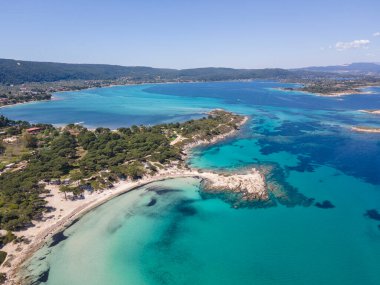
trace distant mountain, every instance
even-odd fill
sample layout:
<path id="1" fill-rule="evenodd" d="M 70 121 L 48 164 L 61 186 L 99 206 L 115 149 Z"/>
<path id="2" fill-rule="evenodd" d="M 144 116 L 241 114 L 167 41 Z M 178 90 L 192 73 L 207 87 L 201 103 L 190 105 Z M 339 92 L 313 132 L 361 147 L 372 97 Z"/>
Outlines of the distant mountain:
<path id="1" fill-rule="evenodd" d="M 136 81 L 147 81 L 158 80 L 162 81 L 179 80 L 203 80 L 207 81 L 245 79 L 288 79 L 293 77 L 297 73 L 283 69 L 243 69 L 221 68 L 201 68 L 177 70 L 178 69 L 166 69 L 136 66 L 137 67 L 115 65 L 95 64 L 73 64 L 46 62 L 42 62 L 24 61 L 8 59 L 0 59 L 0 84 L 20 84 L 28 82 L 50 82 L 62 80 L 97 80 L 116 79 L 122 77 L 126 77 Z"/>
<path id="2" fill-rule="evenodd" d="M 170 69 L 146 67 L 142 66 L 127 66 L 100 64 L 74 64 L 47 62 L 39 62 L 8 59 L 0 59 L 0 84 L 6 85 L 13 84 L 20 84 L 30 82 L 50 82 L 64 80 L 109 80 L 121 78 L 127 78 L 131 81 L 138 82 L 190 81 L 211 81 L 255 79 L 268 80 L 279 80 L 298 81 L 342 77 L 346 77 L 347 73 L 352 76 L 371 75 L 380 76 L 380 64 L 372 63 L 356 63 L 339 66 L 309 67 L 289 70 L 277 68 L 259 69 L 239 69 L 216 67 L 185 69 L 180 70 L 176 69 Z"/>
<path id="3" fill-rule="evenodd" d="M 351 64 L 332 66 L 316 66 L 297 69 L 294 70 L 298 70 L 309 71 L 318 72 L 327 72 L 343 74 L 363 75 L 380 76 L 380 63 L 353 63 Z"/>

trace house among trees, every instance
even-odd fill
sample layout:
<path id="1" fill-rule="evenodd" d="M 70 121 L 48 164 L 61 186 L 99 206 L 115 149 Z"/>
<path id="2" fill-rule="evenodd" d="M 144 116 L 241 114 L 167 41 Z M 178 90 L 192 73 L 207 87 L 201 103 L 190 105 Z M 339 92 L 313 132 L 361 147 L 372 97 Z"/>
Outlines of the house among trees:
<path id="1" fill-rule="evenodd" d="M 30 134 L 36 134 L 38 133 L 43 129 L 39 127 L 31 127 L 33 128 L 29 128 L 25 130 Z"/>

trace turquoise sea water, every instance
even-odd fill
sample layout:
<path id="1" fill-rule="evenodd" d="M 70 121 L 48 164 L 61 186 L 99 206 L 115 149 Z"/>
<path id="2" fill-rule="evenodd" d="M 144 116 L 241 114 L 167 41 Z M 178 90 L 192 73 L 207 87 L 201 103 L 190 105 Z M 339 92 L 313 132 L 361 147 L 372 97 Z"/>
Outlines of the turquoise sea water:
<path id="1" fill-rule="evenodd" d="M 24 272 L 44 284 L 259 284 L 380 284 L 380 222 L 365 215 L 368 210 L 380 210 L 380 135 L 353 133 L 349 127 L 353 125 L 380 126 L 380 117 L 357 111 L 363 109 L 380 109 L 380 88 L 372 88 L 372 95 L 356 95 L 339 98 L 325 98 L 301 93 L 280 91 L 274 88 L 286 85 L 272 82 L 220 82 L 216 83 L 170 84 L 104 88 L 56 94 L 57 101 L 21 105 L 0 110 L 11 118 L 59 124 L 81 122 L 92 127 L 103 125 L 113 128 L 134 124 L 150 124 L 196 118 L 212 108 L 222 108 L 251 116 L 250 121 L 236 137 L 212 146 L 195 150 L 188 161 L 193 167 L 217 170 L 237 170 L 241 168 L 275 166 L 277 182 L 317 202 L 329 201 L 336 207 L 327 209 L 313 205 L 306 207 L 295 204 L 290 207 L 277 202 L 276 206 L 262 209 L 248 208 L 233 209 L 229 204 L 217 198 L 205 197 L 200 190 L 200 181 L 195 179 L 178 179 L 155 183 L 119 197 L 92 211 L 63 233 L 68 238 L 51 247 L 42 248 L 28 264 Z"/>
<path id="2" fill-rule="evenodd" d="M 70 123 L 81 123 L 91 128 L 101 126 L 112 128 L 142 124 L 149 125 L 177 121 L 185 121 L 193 118 L 197 118 L 206 112 L 212 109 L 213 106 L 218 106 L 218 101 L 214 99 L 204 98 L 194 101 L 191 97 L 171 96 L 160 94 L 154 94 L 143 91 L 150 85 L 144 85 L 140 86 L 116 86 L 108 88 L 101 88 L 84 90 L 79 92 L 64 92 L 55 94 L 52 101 L 39 102 L 26 104 L 22 104 L 12 107 L 1 108 L 1 112 L 9 117 L 29 121 L 35 123 L 41 122 L 59 125 L 64 125 Z"/>

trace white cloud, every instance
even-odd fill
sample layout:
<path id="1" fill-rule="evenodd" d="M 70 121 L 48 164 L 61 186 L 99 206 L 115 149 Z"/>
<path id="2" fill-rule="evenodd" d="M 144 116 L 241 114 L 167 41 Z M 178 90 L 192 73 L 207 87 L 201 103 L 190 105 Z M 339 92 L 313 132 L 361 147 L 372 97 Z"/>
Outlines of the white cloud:
<path id="1" fill-rule="evenodd" d="M 339 51 L 341 51 L 349 49 L 366 48 L 367 48 L 370 43 L 370 41 L 368 40 L 353 40 L 355 41 L 347 42 L 338 42 L 335 44 L 335 48 Z"/>
<path id="2" fill-rule="evenodd" d="M 379 37 L 380 36 L 380 32 L 376 32 L 374 33 L 373 34 L 374 37 Z"/>

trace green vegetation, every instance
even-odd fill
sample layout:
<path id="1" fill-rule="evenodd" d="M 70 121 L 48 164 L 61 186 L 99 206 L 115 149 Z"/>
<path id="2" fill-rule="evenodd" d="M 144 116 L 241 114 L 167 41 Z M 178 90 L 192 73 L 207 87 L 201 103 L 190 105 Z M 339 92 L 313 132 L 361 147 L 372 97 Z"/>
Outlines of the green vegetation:
<path id="1" fill-rule="evenodd" d="M 5 235 L 1 235 L 0 238 L 0 248 L 1 248 L 6 244 L 16 239 L 16 237 L 11 231 L 7 231 Z M 0 263 L 1 265 L 1 261 Z"/>
<path id="2" fill-rule="evenodd" d="M 43 62 L 21 61 L 6 59 L 0 59 L 0 106 L 8 105 L 33 101 L 46 100 L 51 100 L 51 93 L 62 91 L 78 90 L 88 88 L 108 86 L 114 84 L 120 85 L 127 84 L 154 83 L 159 83 L 171 81 L 180 82 L 205 81 L 239 80 L 260 79 L 270 80 L 293 79 L 298 78 L 298 73 L 292 71 L 281 69 L 243 69 L 221 68 L 203 68 L 176 70 L 177 69 L 163 69 L 147 67 L 129 67 L 113 65 L 85 64 L 68 64 Z"/>
<path id="3" fill-rule="evenodd" d="M 222 110 L 215 110 L 207 118 L 203 118 L 198 120 L 191 120 L 182 124 L 176 129 L 176 133 L 181 136 L 185 138 L 180 144 L 185 144 L 199 140 L 210 140 L 214 137 L 218 135 L 224 134 L 237 129 L 243 117 L 229 113 Z"/>
<path id="4" fill-rule="evenodd" d="M 309 84 L 304 87 L 300 88 L 301 91 L 304 91 L 312 93 L 320 94 L 324 94 L 328 95 L 329 94 L 346 93 L 361 92 L 357 89 L 361 86 L 347 82 L 315 82 Z"/>
<path id="5" fill-rule="evenodd" d="M 50 100 L 52 96 L 51 95 L 44 92 L 37 93 L 33 94 L 22 94 L 18 92 L 16 93 L 9 92 L 7 93 L 0 93 L 0 106 L 3 105 L 9 105 L 33 101 Z"/>
<path id="6" fill-rule="evenodd" d="M 2 251 L 0 251 L 0 265 L 5 261 L 7 254 L 6 252 Z"/>
<path id="7" fill-rule="evenodd" d="M 344 79 L 336 80 L 332 79 L 314 80 L 304 82 L 304 86 L 296 89 L 296 90 L 303 91 L 311 93 L 327 95 L 342 94 L 348 94 L 359 93 L 362 91 L 359 89 L 371 86 L 376 86 L 380 85 L 380 79 L 376 78 L 366 77 L 351 79 Z M 295 90 L 292 88 L 284 88 L 290 90 Z"/>
<path id="8" fill-rule="evenodd" d="M 126 161 L 138 160 L 140 162 L 144 162 L 148 160 L 164 163 L 168 162 L 173 159 L 178 159 L 180 158 L 178 149 L 170 146 L 169 140 L 163 131 L 165 126 L 145 127 L 134 127 L 120 129 L 116 132 L 113 132 L 108 129 L 98 129 L 92 132 L 85 129 L 81 130 L 78 136 L 78 140 L 87 153 L 79 163 L 81 172 L 87 176 L 99 171 L 112 167 L 116 167 Z M 126 173 L 129 172 L 137 173 L 137 166 L 132 169 L 130 167 L 125 169 Z M 170 125 L 165 128 L 170 128 Z"/>
<path id="9" fill-rule="evenodd" d="M 91 131 L 81 126 L 73 125 L 58 129 L 48 125 L 38 125 L 40 128 L 37 133 L 30 134 L 25 130 L 32 126 L 25 122 L 16 122 L 0 116 L 0 131 L 6 134 L 0 137 L 6 139 L 13 135 L 16 139 L 15 144 L 20 144 L 22 149 L 18 156 L 14 156 L 12 166 L 4 167 L 0 176 L 0 228 L 10 232 L 1 239 L 2 245 L 12 240 L 11 231 L 19 230 L 31 225 L 31 221 L 42 217 L 43 213 L 47 210 L 46 203 L 42 195 L 49 191 L 44 188 L 47 183 L 60 185 L 60 191 L 69 199 L 80 199 L 85 189 L 90 191 L 112 187 L 113 183 L 120 179 L 127 179 L 136 180 L 147 174 L 152 174 L 162 167 L 174 161 L 181 163 L 182 157 L 182 147 L 187 143 L 197 140 L 211 139 L 215 136 L 226 133 L 237 128 L 243 117 L 223 111 L 213 111 L 208 117 L 183 123 L 163 124 L 151 127 L 139 126 L 133 126 L 129 128 L 121 128 L 115 131 L 105 128 L 101 128 Z M 4 152 L 0 156 L 0 161 L 4 161 L 5 154 L 15 146 L 11 143 L 3 143 Z M 181 138 L 177 144 L 170 144 L 177 137 Z"/>
<path id="10" fill-rule="evenodd" d="M 201 68 L 177 70 L 178 69 L 166 69 L 146 67 L 131 67 L 114 65 L 96 64 L 71 64 L 44 62 L 22 61 L 7 59 L 0 59 L 0 84 L 20 84 L 30 82 L 51 82 L 63 80 L 114 80 L 120 78 L 128 78 L 136 82 L 153 82 L 158 81 L 162 82 L 176 80 L 182 80 L 186 81 L 199 80 L 203 81 L 212 80 L 260 79 L 264 79 L 287 78 L 293 76 L 293 72 L 282 69 L 243 69 L 221 68 Z"/>
<path id="11" fill-rule="evenodd" d="M 80 187 L 76 186 L 70 187 L 71 186 L 62 185 L 59 189 L 60 192 L 64 193 L 66 201 L 67 199 L 67 193 L 72 193 L 72 194 L 75 200 L 78 196 L 79 196 L 83 194 L 84 190 Z"/>
<path id="12" fill-rule="evenodd" d="M 22 61 L 7 59 L 0 59 L 0 84 L 20 84 L 28 82 L 50 82 L 62 80 L 75 80 L 79 79 L 84 80 L 109 79 L 115 79 L 120 77 L 131 76 L 137 79 L 140 78 L 153 78 L 160 75 L 170 74 L 174 70 L 166 69 L 161 69 L 146 67 L 127 67 L 115 65 L 97 64 L 72 64 L 45 62 Z"/>

